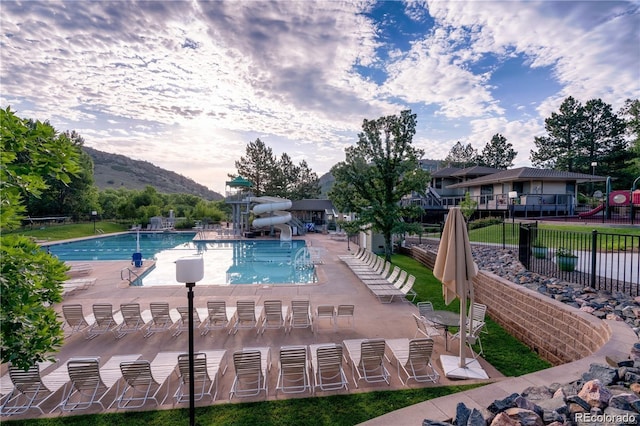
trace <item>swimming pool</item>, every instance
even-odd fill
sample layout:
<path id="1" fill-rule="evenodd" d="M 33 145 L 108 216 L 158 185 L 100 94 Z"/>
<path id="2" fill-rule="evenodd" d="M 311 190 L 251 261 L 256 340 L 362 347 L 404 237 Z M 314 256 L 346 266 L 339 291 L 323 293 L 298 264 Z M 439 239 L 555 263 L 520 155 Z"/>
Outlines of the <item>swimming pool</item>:
<path id="1" fill-rule="evenodd" d="M 194 233 L 140 233 L 139 237 L 134 233 L 103 237 L 50 245 L 47 248 L 49 252 L 64 261 L 130 260 L 138 245 L 144 260 L 156 260 L 156 266 L 135 283 L 139 285 L 150 286 L 181 284 L 175 281 L 175 260 L 184 256 L 202 255 L 204 262 L 204 277 L 200 284 L 212 285 L 259 284 L 306 284 L 316 282 L 315 269 L 304 240 L 296 240 L 284 242 L 273 240 L 247 240 L 193 241 Z"/>

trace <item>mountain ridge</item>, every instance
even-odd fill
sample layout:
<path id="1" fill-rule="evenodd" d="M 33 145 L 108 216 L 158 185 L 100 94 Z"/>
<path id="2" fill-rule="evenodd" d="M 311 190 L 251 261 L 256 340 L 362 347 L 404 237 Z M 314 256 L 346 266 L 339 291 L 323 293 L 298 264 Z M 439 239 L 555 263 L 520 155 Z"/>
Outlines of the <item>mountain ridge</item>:
<path id="1" fill-rule="evenodd" d="M 161 193 L 185 193 L 198 196 L 207 200 L 217 200 L 224 199 L 223 195 L 200 184 L 191 179 L 172 171 L 158 167 L 147 161 L 132 159 L 123 155 L 104 152 L 83 145 L 82 150 L 90 156 L 94 165 L 94 184 L 101 190 L 123 188 L 129 190 L 142 190 L 147 186 L 151 186 Z"/>

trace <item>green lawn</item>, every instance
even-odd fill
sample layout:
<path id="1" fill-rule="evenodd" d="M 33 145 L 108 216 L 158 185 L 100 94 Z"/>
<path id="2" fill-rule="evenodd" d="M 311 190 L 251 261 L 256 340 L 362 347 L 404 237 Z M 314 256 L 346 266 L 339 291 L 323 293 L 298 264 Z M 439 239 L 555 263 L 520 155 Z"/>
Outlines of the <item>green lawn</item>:
<path id="1" fill-rule="evenodd" d="M 226 403 L 196 408 L 196 422 L 201 425 L 316 425 L 353 425 L 395 410 L 427 400 L 459 392 L 474 386 L 443 386 L 408 390 L 384 391 L 322 397 L 301 398 L 253 403 Z M 485 359 L 506 376 L 516 376 L 544 369 L 550 366 L 524 345 L 506 333 L 500 326 L 488 319 L 487 325 L 489 333 L 482 335 Z M 84 425 L 98 426 L 105 425 L 124 426 L 186 424 L 188 420 L 188 409 L 165 410 L 69 416 L 53 418 L 5 422 L 9 424 L 22 424 L 31 426 Z M 410 257 L 395 254 L 391 261 L 417 277 L 414 287 L 418 295 L 416 301 L 431 300 L 435 309 L 458 311 L 459 305 L 456 301 L 445 307 L 440 282 L 433 276 L 432 272 Z M 42 235 L 31 235 L 38 239 L 44 239 Z"/>

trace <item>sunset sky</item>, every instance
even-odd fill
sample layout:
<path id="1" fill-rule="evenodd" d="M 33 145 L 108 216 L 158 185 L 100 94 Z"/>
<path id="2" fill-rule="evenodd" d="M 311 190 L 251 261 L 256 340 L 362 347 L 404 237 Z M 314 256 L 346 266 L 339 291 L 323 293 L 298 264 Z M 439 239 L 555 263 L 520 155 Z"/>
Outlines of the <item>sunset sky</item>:
<path id="1" fill-rule="evenodd" d="M 0 105 L 14 110 L 19 117 L 49 120 L 58 131 L 75 130 L 84 137 L 86 146 L 143 160 L 189 177 L 223 194 L 228 173 L 236 173 L 234 162 L 244 155 L 246 144 L 259 138 L 278 155 L 286 151 L 296 163 L 304 159 L 319 176 L 344 159 L 344 148 L 355 143 L 363 121 L 410 109 L 418 115 L 418 125 L 414 145 L 425 150 L 425 158 L 443 159 L 458 140 L 481 151 L 495 133 L 502 133 L 518 153 L 514 166 L 529 165 L 534 137 L 546 134 L 543 121 L 570 95 L 582 102 L 598 97 L 618 111 L 627 98 L 640 98 L 640 6 L 639 2 L 593 1 L 319 1 L 147 1 L 143 2 L 0 1 Z"/>

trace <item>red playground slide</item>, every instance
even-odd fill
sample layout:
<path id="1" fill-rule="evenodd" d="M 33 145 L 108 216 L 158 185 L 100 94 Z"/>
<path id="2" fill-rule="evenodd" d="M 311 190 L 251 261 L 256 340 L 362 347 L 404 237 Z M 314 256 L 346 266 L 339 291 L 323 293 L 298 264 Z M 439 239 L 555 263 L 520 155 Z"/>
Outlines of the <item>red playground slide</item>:
<path id="1" fill-rule="evenodd" d="M 578 215 L 580 218 L 593 216 L 604 209 L 604 204 L 600 204 L 595 208 L 587 212 L 581 213 Z"/>

